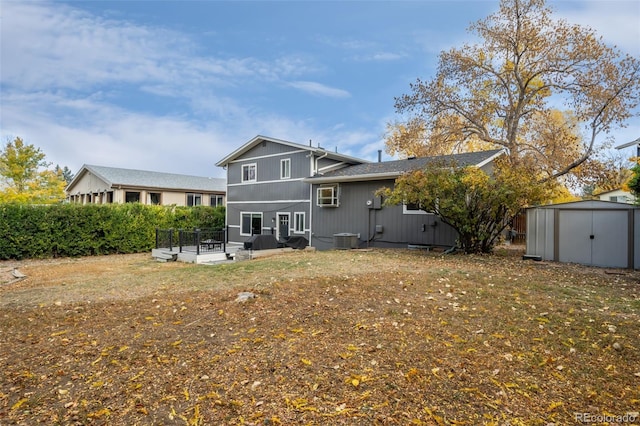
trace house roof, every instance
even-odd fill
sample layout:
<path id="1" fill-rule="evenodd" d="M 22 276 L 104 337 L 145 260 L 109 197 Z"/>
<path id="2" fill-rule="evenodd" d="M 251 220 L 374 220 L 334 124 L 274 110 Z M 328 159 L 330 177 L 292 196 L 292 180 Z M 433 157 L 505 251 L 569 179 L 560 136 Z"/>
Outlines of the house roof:
<path id="1" fill-rule="evenodd" d="M 351 166 L 310 177 L 305 179 L 306 182 L 313 183 L 336 182 L 374 180 L 394 179 L 404 173 L 425 168 L 430 164 L 442 162 L 445 163 L 451 163 L 462 167 L 471 165 L 481 167 L 487 164 L 505 152 L 502 148 L 494 150 L 447 155 L 428 157 L 420 157 L 372 163 L 360 164 Z"/>
<path id="2" fill-rule="evenodd" d="M 85 164 L 67 187 L 67 192 L 87 173 L 91 173 L 99 178 L 112 187 L 117 186 L 136 187 L 181 190 L 215 192 L 226 192 L 226 180 L 222 178 L 214 178 L 159 172 L 90 165 Z"/>
<path id="3" fill-rule="evenodd" d="M 217 166 L 226 166 L 251 149 L 264 141 L 272 142 L 302 150 L 308 151 L 318 155 L 322 155 L 332 159 L 354 164 L 364 163 L 369 161 L 331 151 L 329 151 L 319 147 L 314 147 L 310 145 L 305 145 L 266 136 L 258 135 L 216 163 Z"/>

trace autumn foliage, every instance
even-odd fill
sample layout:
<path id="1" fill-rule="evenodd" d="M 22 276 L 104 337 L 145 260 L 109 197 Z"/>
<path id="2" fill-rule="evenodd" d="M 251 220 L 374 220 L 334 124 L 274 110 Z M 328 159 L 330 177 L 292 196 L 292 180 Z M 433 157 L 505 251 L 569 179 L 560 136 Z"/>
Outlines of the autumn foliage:
<path id="1" fill-rule="evenodd" d="M 0 284 L 0 424 L 205 425 L 575 425 L 575 413 L 623 415 L 640 409 L 640 327 L 637 273 L 520 260 L 520 256 L 459 256 L 392 250 L 367 251 L 296 252 L 280 256 L 216 266 L 155 262 L 146 254 L 0 265 L 6 268 L 17 265 L 28 277 L 15 284 Z M 234 302 L 239 290 L 252 290 L 258 297 L 244 303 Z"/>
<path id="2" fill-rule="evenodd" d="M 0 152 L 0 203 L 37 204 L 52 204 L 61 202 L 65 197 L 66 182 L 61 170 L 51 170 L 47 168 L 51 165 L 45 161 L 45 154 L 33 145 L 27 144 L 19 137 L 12 141 L 7 143 Z"/>
<path id="3" fill-rule="evenodd" d="M 551 196 L 553 185 L 538 183 L 535 175 L 522 167 L 513 169 L 504 158 L 496 161 L 490 174 L 477 167 L 458 167 L 454 164 L 435 163 L 426 169 L 404 174 L 396 180 L 394 188 L 381 190 L 381 194 L 385 195 L 387 204 L 409 203 L 420 206 L 423 210 L 438 215 L 439 219 L 453 227 L 458 233 L 458 246 L 466 253 L 486 253 L 491 252 L 515 216 L 522 211 L 523 206 L 539 204 Z"/>
<path id="4" fill-rule="evenodd" d="M 469 30 L 480 42 L 456 47 L 441 53 L 436 74 L 432 78 L 418 79 L 412 84 L 410 93 L 396 98 L 396 110 L 405 116 L 407 121 L 391 125 L 387 144 L 389 152 L 404 152 L 410 155 L 433 155 L 500 147 L 505 148 L 511 164 L 535 167 L 541 179 L 551 180 L 564 175 L 585 162 L 605 141 L 604 136 L 616 127 L 623 126 L 632 118 L 640 100 L 640 60 L 605 44 L 593 29 L 553 19 L 552 11 L 543 0 L 501 0 L 499 11 L 471 25 Z"/>

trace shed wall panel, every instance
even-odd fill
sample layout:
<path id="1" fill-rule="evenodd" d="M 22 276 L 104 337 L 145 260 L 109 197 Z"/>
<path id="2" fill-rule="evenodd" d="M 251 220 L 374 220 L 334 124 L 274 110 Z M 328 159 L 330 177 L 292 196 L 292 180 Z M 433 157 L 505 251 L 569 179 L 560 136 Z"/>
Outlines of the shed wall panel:
<path id="1" fill-rule="evenodd" d="M 554 248 L 554 210 L 550 209 L 529 209 L 527 212 L 526 249 L 526 253 L 529 255 L 541 256 L 543 260 L 554 260 L 555 253 Z"/>

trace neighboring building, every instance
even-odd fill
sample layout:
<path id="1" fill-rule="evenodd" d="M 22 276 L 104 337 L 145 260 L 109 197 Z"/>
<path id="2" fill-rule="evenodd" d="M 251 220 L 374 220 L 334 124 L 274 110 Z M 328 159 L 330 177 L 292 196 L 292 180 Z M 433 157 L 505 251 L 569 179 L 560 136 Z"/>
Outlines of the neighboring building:
<path id="1" fill-rule="evenodd" d="M 633 194 L 628 191 L 621 189 L 614 190 L 598 193 L 596 196 L 599 200 L 604 201 L 610 201 L 614 202 L 631 204 L 635 204 L 636 198 Z"/>
<path id="2" fill-rule="evenodd" d="M 227 222 L 230 242 L 244 242 L 254 234 L 272 233 L 280 239 L 292 235 L 306 236 L 311 245 L 319 249 L 328 249 L 345 244 L 351 247 L 406 247 L 410 245 L 427 245 L 450 246 L 455 244 L 457 233 L 434 216 L 411 206 L 384 206 L 381 199 L 373 194 L 382 187 L 392 187 L 396 178 L 405 172 L 422 168 L 432 161 L 455 162 L 459 166 L 474 165 L 491 172 L 493 160 L 504 153 L 499 150 L 426 158 L 419 158 L 373 163 L 322 149 L 258 135 L 216 164 L 227 168 Z"/>
<path id="3" fill-rule="evenodd" d="M 366 161 L 329 151 L 319 147 L 308 146 L 263 136 L 257 136 L 220 161 L 216 164 L 227 169 L 227 200 L 226 221 L 228 228 L 228 238 L 230 242 L 243 242 L 255 234 L 272 233 L 281 239 L 291 235 L 302 236 L 311 240 L 311 187 L 303 179 L 332 169 L 365 162 Z"/>
<path id="4" fill-rule="evenodd" d="M 72 203 L 88 204 L 93 203 L 97 204 L 139 202 L 143 204 L 189 206 L 201 205 L 216 206 L 225 205 L 226 187 L 225 179 L 218 178 L 212 178 L 157 172 L 90 165 L 83 165 L 66 189 L 67 200 Z"/>

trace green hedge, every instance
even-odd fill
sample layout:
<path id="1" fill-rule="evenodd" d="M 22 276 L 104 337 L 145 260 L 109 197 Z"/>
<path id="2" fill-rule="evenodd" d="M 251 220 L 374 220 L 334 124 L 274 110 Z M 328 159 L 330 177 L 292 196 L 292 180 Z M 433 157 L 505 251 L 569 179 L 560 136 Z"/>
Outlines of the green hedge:
<path id="1" fill-rule="evenodd" d="M 219 229 L 225 226 L 225 207 L 215 207 L 201 206 L 196 207 L 152 206 L 135 203 L 128 204 L 90 205 L 64 204 L 47 206 L 43 205 L 36 206 L 13 204 L 0 204 L 0 259 L 48 258 L 53 257 L 69 257 L 150 251 L 155 245 L 155 228 L 174 229 L 212 228 Z"/>

